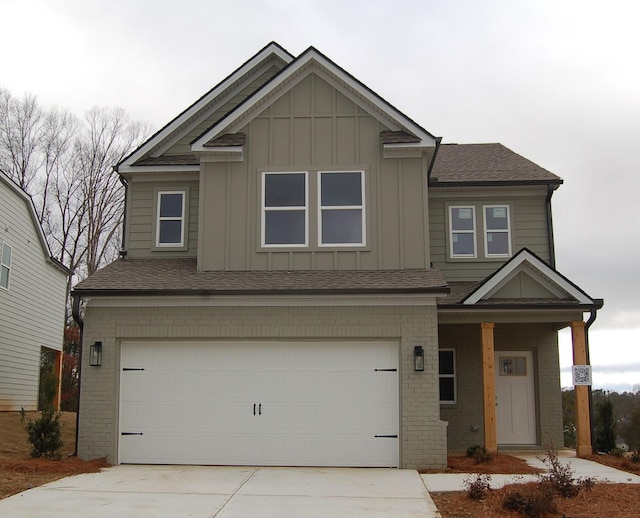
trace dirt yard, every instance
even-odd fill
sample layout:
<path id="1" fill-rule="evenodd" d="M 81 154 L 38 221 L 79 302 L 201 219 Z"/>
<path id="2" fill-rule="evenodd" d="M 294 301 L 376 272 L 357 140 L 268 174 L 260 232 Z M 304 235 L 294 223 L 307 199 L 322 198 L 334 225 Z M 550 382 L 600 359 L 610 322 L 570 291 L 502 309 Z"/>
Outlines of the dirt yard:
<path id="1" fill-rule="evenodd" d="M 59 460 L 35 459 L 30 458 L 31 447 L 19 412 L 0 412 L 0 499 L 55 480 L 67 476 L 81 473 L 96 472 L 109 465 L 102 459 L 86 462 L 74 457 L 68 457 L 74 452 L 76 413 L 64 413 L 61 418 L 63 443 L 62 452 L 63 457 Z M 27 416 L 34 420 L 41 415 L 37 412 L 28 412 Z"/>
<path id="2" fill-rule="evenodd" d="M 579 494 L 574 498 L 555 497 L 556 511 L 541 516 L 576 518 L 634 518 L 640 516 L 639 504 L 640 498 L 640 485 L 626 484 L 612 484 L 596 483 L 592 489 L 581 489 Z M 477 518 L 516 517 L 524 515 L 503 509 L 503 501 L 508 494 L 521 486 L 512 485 L 498 490 L 490 490 L 483 501 L 472 500 L 466 493 L 453 493 L 431 494 L 443 518 Z M 448 457 L 448 472 L 486 473 L 491 474 L 516 474 L 535 473 L 536 469 L 528 467 L 522 460 L 506 455 L 497 455 L 488 463 L 476 464 L 474 460 L 464 457 Z M 633 463 L 627 459 L 608 456 L 594 455 L 589 459 L 629 472 L 640 474 L 640 464 Z M 523 491 L 534 491 L 536 484 L 526 484 Z"/>

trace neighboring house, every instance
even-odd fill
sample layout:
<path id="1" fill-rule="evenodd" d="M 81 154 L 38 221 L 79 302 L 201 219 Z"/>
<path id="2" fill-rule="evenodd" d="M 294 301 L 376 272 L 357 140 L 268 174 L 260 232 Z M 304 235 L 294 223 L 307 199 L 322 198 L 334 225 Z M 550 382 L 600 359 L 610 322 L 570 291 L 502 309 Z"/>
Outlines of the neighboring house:
<path id="1" fill-rule="evenodd" d="M 79 284 L 74 291 L 75 313 L 84 304 L 84 350 L 94 343 L 102 346 L 102 366 L 89 366 L 86 353 L 83 360 L 78 452 L 84 458 L 107 456 L 111 463 L 136 463 L 444 467 L 447 452 L 483 443 L 492 452 L 499 446 L 563 445 L 557 330 L 572 325 L 577 363 L 587 348 L 583 314 L 603 306 L 555 270 L 550 201 L 561 179 L 500 145 L 446 145 L 312 47 L 296 58 L 273 42 L 179 115 L 116 167 L 128 186 L 123 257 Z M 587 427 L 580 422 L 581 454 L 591 450 Z M 580 395 L 580 419 L 590 416 Z"/>
<path id="2" fill-rule="evenodd" d="M 31 197 L 1 171 L 0 173 L 0 411 L 37 410 L 40 372 L 41 355 L 44 350 L 51 350 L 55 357 L 54 368 L 60 381 L 67 287 L 70 271 L 52 257 L 35 212 Z"/>

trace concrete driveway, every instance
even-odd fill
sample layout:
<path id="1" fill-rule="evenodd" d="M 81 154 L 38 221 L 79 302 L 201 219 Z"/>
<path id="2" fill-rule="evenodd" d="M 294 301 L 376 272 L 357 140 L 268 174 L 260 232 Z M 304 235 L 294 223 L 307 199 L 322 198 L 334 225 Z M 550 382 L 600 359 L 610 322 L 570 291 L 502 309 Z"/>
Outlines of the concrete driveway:
<path id="1" fill-rule="evenodd" d="M 0 516 L 39 517 L 43 516 L 70 518 L 92 516 L 101 517 L 214 517 L 218 518 L 305 517 L 440 517 L 417 471 L 396 469 L 225 467 L 179 466 L 138 466 L 128 465 L 111 467 L 98 473 L 73 476 L 0 500 Z"/>

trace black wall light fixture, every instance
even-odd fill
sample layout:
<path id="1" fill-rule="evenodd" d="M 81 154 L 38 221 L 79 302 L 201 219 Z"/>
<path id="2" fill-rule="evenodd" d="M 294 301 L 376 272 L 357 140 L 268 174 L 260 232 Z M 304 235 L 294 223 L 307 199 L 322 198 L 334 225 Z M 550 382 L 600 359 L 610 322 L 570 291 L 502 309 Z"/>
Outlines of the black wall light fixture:
<path id="1" fill-rule="evenodd" d="M 424 371 L 424 351 L 422 346 L 415 345 L 414 350 L 414 371 Z"/>
<path id="2" fill-rule="evenodd" d="M 102 341 L 97 341 L 90 345 L 89 356 L 89 362 L 90 366 L 101 366 L 102 360 Z"/>

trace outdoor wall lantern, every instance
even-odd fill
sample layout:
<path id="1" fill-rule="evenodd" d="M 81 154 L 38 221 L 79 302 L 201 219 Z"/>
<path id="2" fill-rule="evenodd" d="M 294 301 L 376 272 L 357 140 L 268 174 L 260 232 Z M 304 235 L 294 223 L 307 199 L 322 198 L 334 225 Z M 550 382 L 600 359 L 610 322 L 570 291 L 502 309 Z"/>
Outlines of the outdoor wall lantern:
<path id="1" fill-rule="evenodd" d="M 89 362 L 90 366 L 101 366 L 102 360 L 102 341 L 97 341 L 90 345 L 89 358 Z"/>
<path id="2" fill-rule="evenodd" d="M 414 350 L 414 367 L 415 371 L 424 371 L 424 351 L 422 346 L 415 345 Z"/>

